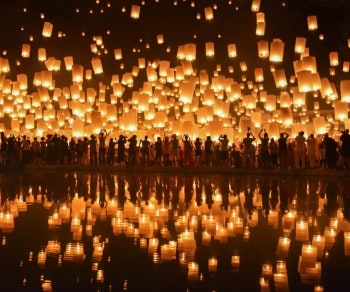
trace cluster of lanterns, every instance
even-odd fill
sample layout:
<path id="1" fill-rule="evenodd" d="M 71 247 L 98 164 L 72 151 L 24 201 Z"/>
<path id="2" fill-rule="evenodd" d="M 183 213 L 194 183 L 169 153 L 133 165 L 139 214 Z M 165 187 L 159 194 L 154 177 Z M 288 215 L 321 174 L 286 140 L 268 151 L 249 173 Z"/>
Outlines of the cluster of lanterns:
<path id="1" fill-rule="evenodd" d="M 114 136 L 138 132 L 140 137 L 147 135 L 152 139 L 165 133 L 187 134 L 194 138 L 210 135 L 215 138 L 225 132 L 232 142 L 245 136 L 247 126 L 256 131 L 261 127 L 266 128 L 271 137 L 278 137 L 281 130 L 295 135 L 302 129 L 307 133 L 322 134 L 326 131 L 348 128 L 348 104 L 350 100 L 350 79 L 333 81 L 332 77 L 341 72 L 346 76 L 350 69 L 349 61 L 343 61 L 342 68 L 339 53 L 335 51 L 329 52 L 329 75 L 321 77 L 317 67 L 317 59 L 308 48 L 308 39 L 303 36 L 296 36 L 294 50 L 296 57 L 292 64 L 294 72 L 288 79 L 284 62 L 285 41 L 279 37 L 268 41 L 265 32 L 268 28 L 268 20 L 260 9 L 261 0 L 253 0 L 249 13 L 256 14 L 256 29 L 255 33 L 256 57 L 268 61 L 269 69 L 264 66 L 248 68 L 246 60 L 239 60 L 239 42 L 226 44 L 227 51 L 228 75 L 223 73 L 222 64 L 217 64 L 214 70 L 196 68 L 197 53 L 202 50 L 194 37 L 193 42 L 180 43 L 176 48 L 168 46 L 169 59 L 164 58 L 149 60 L 140 53 L 136 64 L 127 64 L 132 70 L 126 70 L 125 54 L 133 54 L 124 48 L 108 48 L 104 41 L 104 35 L 94 35 L 90 44 L 91 62 L 87 66 L 77 63 L 73 54 L 62 58 L 49 57 L 45 47 L 37 48 L 37 61 L 43 70 L 35 72 L 20 72 L 13 80 L 8 77 L 14 70 L 5 50 L 0 60 L 0 115 L 4 121 L 0 125 L 0 130 L 8 134 L 25 135 L 32 137 L 55 133 L 71 138 L 89 136 L 105 129 Z M 105 73 L 103 56 L 111 53 L 120 68 L 121 74 L 112 74 L 110 80 L 101 80 Z M 122 15 L 129 12 L 131 21 L 142 22 L 142 11 L 148 3 L 142 1 L 141 5 L 132 4 L 121 8 Z M 55 38 L 56 26 L 41 13 L 42 25 L 41 37 L 48 41 Z M 31 35 L 28 42 L 22 44 L 21 59 L 35 59 L 36 38 Z M 196 14 L 196 20 L 201 21 L 203 15 L 206 22 L 210 24 L 215 21 L 218 4 L 204 8 Z M 309 15 L 305 21 L 305 30 L 314 34 L 319 30 L 317 15 Z M 214 40 L 205 42 L 205 57 L 210 60 L 215 57 L 217 48 Z M 319 101 L 315 101 L 312 110 L 307 107 L 310 94 L 329 105 L 327 112 L 320 108 Z M 61 87 L 56 86 L 56 78 L 71 73 L 71 80 Z M 167 45 L 166 32 L 155 34 L 158 46 Z M 266 84 L 267 74 L 272 75 L 276 92 L 270 92 Z M 235 62 L 240 68 L 240 78 L 233 78 Z M 232 16 L 241 9 L 229 1 L 228 5 L 232 7 Z M 174 64 L 169 54 L 175 51 L 178 63 Z M 64 39 L 67 34 L 59 30 L 56 37 Z M 318 41 L 322 44 L 326 36 L 320 33 Z M 251 70 L 255 80 L 246 78 Z M 193 1 L 189 4 L 194 10 L 197 4 Z M 21 62 L 17 60 L 18 70 L 21 70 Z M 96 79 L 96 87 L 89 82 Z M 106 8 L 112 9 L 111 3 L 107 3 Z M 24 7 L 23 14 L 31 13 Z M 97 0 L 95 5 L 103 5 Z M 174 8 L 179 4 L 174 0 Z M 82 32 L 82 37 L 86 37 L 86 32 Z M 78 15 L 83 13 L 77 8 Z M 105 35 L 111 35 L 109 29 Z M 101 7 L 100 13 L 105 13 Z"/>
<path id="2" fill-rule="evenodd" d="M 136 204 L 127 201 L 121 205 L 113 198 L 106 197 L 106 204 L 100 204 L 98 195 L 95 202 L 87 201 L 77 194 L 73 199 L 60 203 L 49 202 L 39 194 L 36 202 L 31 193 L 25 198 L 19 197 L 13 201 L 9 201 L 6 207 L 0 213 L 0 229 L 5 236 L 15 230 L 14 219 L 27 211 L 27 206 L 41 203 L 48 211 L 48 230 L 59 230 L 65 226 L 70 226 L 71 238 L 64 244 L 57 240 L 49 240 L 46 246 L 36 253 L 31 252 L 30 257 L 37 258 L 38 266 L 44 269 L 48 258 L 57 258 L 57 265 L 64 263 L 83 263 L 91 260 L 96 282 L 103 282 L 104 276 L 102 260 L 112 257 L 104 250 L 109 243 L 109 239 L 96 234 L 95 223 L 111 224 L 111 237 L 124 236 L 131 239 L 141 251 L 146 252 L 155 264 L 173 261 L 177 262 L 186 273 L 189 284 L 198 284 L 204 276 L 201 271 L 206 270 L 210 273 L 216 273 L 220 260 L 214 256 L 208 258 L 207 267 L 202 267 L 195 255 L 197 249 L 213 246 L 216 241 L 222 245 L 228 245 L 234 237 L 242 242 L 249 242 L 251 232 L 261 224 L 260 220 L 265 220 L 272 229 L 283 231 L 276 244 L 276 263 L 267 262 L 262 265 L 260 284 L 262 291 L 269 291 L 271 284 L 277 289 L 288 290 L 289 285 L 288 280 L 287 262 L 291 245 L 300 244 L 302 248 L 298 263 L 298 270 L 302 284 L 314 286 L 321 290 L 321 271 L 322 261 L 327 260 L 340 232 L 344 233 L 344 255 L 350 257 L 350 222 L 343 217 L 342 209 L 338 208 L 337 217 L 332 217 L 322 232 L 314 227 L 319 225 L 318 217 L 301 217 L 292 201 L 289 213 L 283 213 L 279 210 L 270 210 L 269 214 L 263 219 L 260 211 L 262 199 L 258 189 L 254 192 L 253 201 L 255 209 L 249 217 L 242 205 L 245 199 L 243 192 L 236 196 L 230 196 L 228 210 L 221 209 L 222 200 L 219 190 L 215 190 L 214 202 L 210 210 L 205 203 L 198 206 L 195 200 L 196 194 L 193 195 L 189 208 L 182 212 L 171 210 L 171 205 L 167 206 L 157 201 L 153 193 L 147 203 L 143 201 Z M 231 256 L 231 268 L 233 272 L 240 270 L 240 250 L 235 250 Z M 173 220 L 177 239 L 172 238 L 168 225 L 169 220 Z M 319 198 L 317 216 L 323 213 L 324 199 Z M 92 238 L 92 252 L 88 259 L 85 250 L 90 248 L 90 243 L 85 242 L 86 238 Z M 184 187 L 180 187 L 180 201 L 184 200 Z M 127 184 L 124 191 L 128 194 Z M 47 281 L 42 284 L 50 285 Z M 3 246 L 7 241 L 3 239 Z"/>

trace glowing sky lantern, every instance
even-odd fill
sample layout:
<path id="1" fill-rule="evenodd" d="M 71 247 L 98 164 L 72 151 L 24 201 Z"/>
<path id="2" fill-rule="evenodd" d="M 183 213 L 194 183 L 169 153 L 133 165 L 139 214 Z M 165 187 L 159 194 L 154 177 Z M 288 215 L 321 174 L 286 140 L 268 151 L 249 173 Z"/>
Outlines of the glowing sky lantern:
<path id="1" fill-rule="evenodd" d="M 263 68 L 255 68 L 254 71 L 255 81 L 258 82 L 262 82 L 264 81 L 264 77 Z"/>
<path id="2" fill-rule="evenodd" d="M 42 32 L 42 36 L 45 37 L 50 38 L 52 35 L 53 28 L 53 24 L 49 22 L 44 22 Z"/>
<path id="3" fill-rule="evenodd" d="M 229 58 L 233 58 L 237 57 L 237 53 L 236 44 L 228 44 L 227 48 L 228 52 L 228 54 Z"/>
<path id="4" fill-rule="evenodd" d="M 73 58 L 73 56 L 68 56 L 64 57 L 64 59 L 65 67 L 67 71 L 71 71 L 74 63 Z"/>
<path id="5" fill-rule="evenodd" d="M 139 19 L 140 15 L 140 13 L 141 7 L 138 5 L 132 5 L 131 8 L 130 17 L 133 19 Z"/>
<path id="6" fill-rule="evenodd" d="M 340 89 L 341 101 L 343 102 L 350 103 L 350 80 L 341 80 L 340 85 Z"/>
<path id="7" fill-rule="evenodd" d="M 312 85 L 312 74 L 310 71 L 306 70 L 302 70 L 297 73 L 298 83 L 298 87 L 300 92 L 309 92 L 313 90 Z"/>
<path id="8" fill-rule="evenodd" d="M 311 15 L 307 17 L 307 26 L 309 31 L 313 31 L 318 29 L 318 27 L 317 16 L 315 15 Z"/>
<path id="9" fill-rule="evenodd" d="M 215 47 L 214 42 L 206 42 L 205 45 L 206 56 L 209 57 L 213 57 L 215 54 Z"/>
<path id="10" fill-rule="evenodd" d="M 46 49 L 44 48 L 39 48 L 38 51 L 38 61 L 40 61 L 42 62 L 46 61 L 47 57 L 46 56 Z"/>
<path id="11" fill-rule="evenodd" d="M 265 34 L 266 23 L 261 21 L 259 22 L 257 22 L 256 27 L 256 35 L 259 36 L 264 36 Z"/>
<path id="12" fill-rule="evenodd" d="M 183 53 L 181 53 L 179 48 L 178 54 L 180 54 L 180 56 L 183 54 L 183 57 L 179 57 L 179 59 L 185 59 L 189 61 L 192 61 L 196 59 L 196 44 L 194 43 L 186 43 L 183 47 Z"/>
<path id="13" fill-rule="evenodd" d="M 259 58 L 268 58 L 269 56 L 269 45 L 268 41 L 264 40 L 260 40 L 258 43 L 258 54 Z"/>
<path id="14" fill-rule="evenodd" d="M 121 60 L 122 58 L 122 50 L 121 48 L 118 48 L 114 49 L 114 59 L 117 60 Z"/>
<path id="15" fill-rule="evenodd" d="M 344 102 L 340 100 L 336 100 L 332 102 L 334 109 L 334 118 L 337 120 L 344 121 L 348 119 L 349 106 L 349 102 Z"/>
<path id="16" fill-rule="evenodd" d="M 101 59 L 97 57 L 93 57 L 91 61 L 92 67 L 93 70 L 95 75 L 98 75 L 103 73 L 103 68 Z"/>
<path id="17" fill-rule="evenodd" d="M 210 7 L 205 7 L 204 9 L 205 19 L 208 21 L 210 21 L 214 19 L 214 15 L 212 7 L 208 6 Z"/>
<path id="18" fill-rule="evenodd" d="M 306 43 L 307 39 L 303 37 L 296 37 L 295 43 L 294 52 L 300 54 L 304 53 L 306 45 Z"/>
<path id="19" fill-rule="evenodd" d="M 21 56 L 24 58 L 29 58 L 30 56 L 30 50 L 31 48 L 29 44 L 24 44 L 22 45 L 22 49 Z"/>
<path id="20" fill-rule="evenodd" d="M 256 12 L 258 12 L 260 9 L 261 1 L 259 0 L 253 0 L 251 6 L 251 11 Z"/>
<path id="21" fill-rule="evenodd" d="M 284 43 L 282 40 L 278 39 L 274 39 L 270 44 L 270 53 L 269 58 L 270 62 L 277 62 L 275 63 L 283 62 L 284 48 Z"/>
<path id="22" fill-rule="evenodd" d="M 338 52 L 336 51 L 331 52 L 329 54 L 329 58 L 330 66 L 331 66 L 335 67 L 339 65 L 339 59 Z"/>
<path id="23" fill-rule="evenodd" d="M 273 72 L 273 75 L 275 82 L 277 88 L 283 88 L 287 86 L 287 80 L 285 75 L 285 71 L 282 69 L 278 69 Z"/>

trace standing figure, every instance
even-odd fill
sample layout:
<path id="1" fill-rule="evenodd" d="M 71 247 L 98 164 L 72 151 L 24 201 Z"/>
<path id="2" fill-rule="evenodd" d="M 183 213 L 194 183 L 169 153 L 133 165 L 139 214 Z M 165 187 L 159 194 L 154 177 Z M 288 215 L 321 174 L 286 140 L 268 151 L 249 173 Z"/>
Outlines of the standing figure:
<path id="1" fill-rule="evenodd" d="M 179 164 L 179 160 L 180 148 L 179 141 L 176 134 L 173 134 L 171 138 L 171 148 L 172 162 L 172 166 L 178 166 Z"/>
<path id="2" fill-rule="evenodd" d="M 301 133 L 300 131 L 295 139 L 295 168 L 298 169 L 303 169 L 305 168 L 306 156 L 306 138 L 304 137 L 304 133 L 302 130 Z"/>
<path id="3" fill-rule="evenodd" d="M 89 143 L 90 153 L 90 165 L 97 165 L 97 140 L 95 136 L 91 134 Z"/>
<path id="4" fill-rule="evenodd" d="M 269 138 L 268 134 L 265 129 L 261 129 L 259 132 L 259 137 L 261 141 L 260 153 L 261 165 L 263 168 L 267 168 L 269 165 L 269 150 L 268 146 L 269 142 Z"/>
<path id="5" fill-rule="evenodd" d="M 192 165 L 192 150 L 193 150 L 192 146 L 192 142 L 189 136 L 187 135 L 186 134 L 183 138 L 184 152 L 184 166 L 189 167 Z"/>
<path id="6" fill-rule="evenodd" d="M 278 141 L 278 161 L 279 167 L 283 169 L 287 168 L 288 155 L 287 148 L 287 140 L 289 136 L 289 134 L 285 132 L 281 132 Z"/>
<path id="7" fill-rule="evenodd" d="M 125 144 L 127 143 L 126 138 L 125 136 L 121 135 L 120 135 L 116 143 L 117 143 L 117 163 L 120 165 L 125 165 Z"/>
<path id="8" fill-rule="evenodd" d="M 313 134 L 310 134 L 306 142 L 307 142 L 307 155 L 308 163 L 310 168 L 316 168 L 316 164 L 317 144 L 317 140 L 314 136 Z"/>
<path id="9" fill-rule="evenodd" d="M 195 166 L 199 166 L 201 162 L 202 152 L 202 140 L 198 137 L 197 137 L 194 143 L 195 151 L 195 155 L 194 164 Z"/>
<path id="10" fill-rule="evenodd" d="M 111 138 L 110 138 L 108 147 L 107 156 L 107 163 L 110 165 L 114 165 L 115 155 L 115 146 L 116 142 L 115 139 Z"/>
<path id="11" fill-rule="evenodd" d="M 204 153 L 205 157 L 204 158 L 206 166 L 211 167 L 213 163 L 214 147 L 214 143 L 209 135 L 207 138 L 205 142 L 204 143 Z"/>
<path id="12" fill-rule="evenodd" d="M 106 156 L 106 144 L 105 139 L 106 141 L 107 131 L 104 129 L 102 129 L 99 134 L 98 139 L 99 137 L 99 163 L 100 165 L 105 164 Z"/>
<path id="13" fill-rule="evenodd" d="M 256 139 L 252 133 L 250 133 L 250 128 L 248 128 L 248 132 L 246 136 L 243 140 L 243 146 L 242 159 L 242 163 L 244 168 L 254 168 L 255 162 L 255 147 L 253 146 L 253 142 Z"/>
<path id="14" fill-rule="evenodd" d="M 144 139 L 140 141 L 141 147 L 141 153 L 144 167 L 145 166 L 147 166 L 149 162 L 149 150 L 151 142 L 148 140 L 148 136 L 146 135 Z"/>
<path id="15" fill-rule="evenodd" d="M 161 137 L 157 137 L 157 139 L 154 146 L 155 146 L 155 160 L 156 166 L 160 166 L 162 165 L 163 151 L 163 143 Z"/>
<path id="16" fill-rule="evenodd" d="M 169 166 L 170 164 L 171 145 L 171 144 L 168 136 L 165 136 L 162 146 L 163 160 L 163 165 L 165 166 Z"/>
<path id="17" fill-rule="evenodd" d="M 126 141 L 130 142 L 129 143 L 128 154 L 128 161 L 130 166 L 134 166 L 136 165 L 137 149 L 137 137 L 138 136 L 134 135 Z"/>

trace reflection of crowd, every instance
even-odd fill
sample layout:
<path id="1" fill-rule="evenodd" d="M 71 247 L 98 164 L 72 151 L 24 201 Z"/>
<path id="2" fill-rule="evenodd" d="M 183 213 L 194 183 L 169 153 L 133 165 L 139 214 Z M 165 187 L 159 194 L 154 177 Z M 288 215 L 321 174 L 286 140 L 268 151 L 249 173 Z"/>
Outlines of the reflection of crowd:
<path id="1" fill-rule="evenodd" d="M 350 169 L 350 137 L 348 128 L 342 132 L 339 139 L 332 138 L 327 134 L 316 137 L 311 133 L 307 138 L 302 130 L 297 136 L 291 139 L 287 132 L 281 132 L 278 139 L 270 138 L 268 132 L 264 129 L 259 130 L 257 139 L 248 127 L 248 133 L 241 142 L 231 143 L 224 133 L 215 140 L 208 135 L 204 141 L 198 136 L 194 141 L 187 135 L 179 136 L 174 134 L 170 136 L 157 137 L 153 143 L 147 135 L 140 139 L 135 135 L 128 137 L 121 135 L 117 138 L 110 137 L 106 131 L 102 130 L 97 136 L 93 136 L 75 139 L 55 134 L 40 138 L 34 137 L 33 141 L 27 136 L 15 137 L 11 135 L 7 137 L 1 132 L 1 165 L 42 164 L 91 165 L 149 166 L 218 167 L 302 169 L 307 168 Z"/>

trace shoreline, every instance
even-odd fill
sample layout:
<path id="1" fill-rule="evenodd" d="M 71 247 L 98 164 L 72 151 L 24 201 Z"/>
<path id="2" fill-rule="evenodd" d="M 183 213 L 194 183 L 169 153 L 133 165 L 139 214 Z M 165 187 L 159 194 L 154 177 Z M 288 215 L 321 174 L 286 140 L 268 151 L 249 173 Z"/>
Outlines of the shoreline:
<path id="1" fill-rule="evenodd" d="M 15 172 L 40 170 L 51 171 L 94 171 L 122 173 L 132 173 L 145 174 L 143 173 L 163 174 L 168 173 L 176 175 L 183 174 L 205 174 L 240 175 L 273 176 L 318 176 L 325 177 L 329 176 L 334 177 L 350 177 L 350 170 L 328 169 L 294 169 L 296 170 L 274 168 L 254 169 L 234 168 L 230 167 L 226 168 L 222 167 L 184 167 L 180 166 L 176 167 L 152 166 L 117 166 L 103 165 L 99 166 L 81 165 L 65 165 L 43 164 L 27 164 L 29 165 L 10 166 L 0 167 L 0 173 L 4 172 L 15 171 Z"/>

